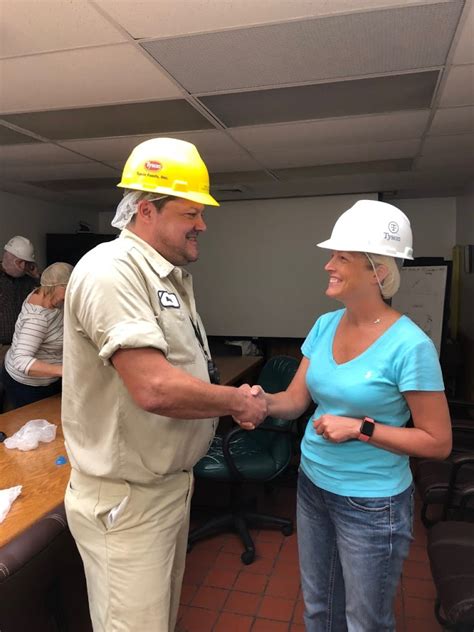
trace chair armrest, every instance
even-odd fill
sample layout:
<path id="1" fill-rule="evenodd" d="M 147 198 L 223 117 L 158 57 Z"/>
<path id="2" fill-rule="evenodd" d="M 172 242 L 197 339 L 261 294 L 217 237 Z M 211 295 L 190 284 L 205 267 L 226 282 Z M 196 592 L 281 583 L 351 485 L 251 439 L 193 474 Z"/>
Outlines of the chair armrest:
<path id="1" fill-rule="evenodd" d="M 458 455 L 452 458 L 451 463 L 452 464 L 450 478 L 443 513 L 443 520 L 446 520 L 448 512 L 452 504 L 458 475 L 462 468 L 467 465 L 474 464 L 474 452 L 470 452 Z"/>
<path id="2" fill-rule="evenodd" d="M 245 480 L 244 477 L 238 469 L 234 458 L 231 453 L 231 444 L 233 439 L 241 432 L 247 433 L 253 431 L 245 430 L 239 426 L 233 428 L 227 433 L 224 436 L 222 440 L 222 447 L 225 460 L 232 474 L 236 480 Z M 291 432 L 291 427 L 267 426 L 263 424 L 259 425 L 257 430 L 277 433 L 290 434 Z"/>
<path id="3" fill-rule="evenodd" d="M 474 482 L 468 485 L 462 490 L 461 495 L 459 509 L 459 516 L 462 520 L 464 518 L 464 514 L 471 500 L 474 499 Z"/>

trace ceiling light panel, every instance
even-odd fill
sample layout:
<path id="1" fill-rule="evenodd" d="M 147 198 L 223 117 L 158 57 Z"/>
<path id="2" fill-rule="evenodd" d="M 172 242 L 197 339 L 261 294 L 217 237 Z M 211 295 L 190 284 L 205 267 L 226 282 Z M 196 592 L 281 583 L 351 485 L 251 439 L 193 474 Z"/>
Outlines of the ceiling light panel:
<path id="1" fill-rule="evenodd" d="M 353 144 L 359 142 L 365 143 L 379 141 L 420 138 L 425 128 L 429 115 L 429 110 L 416 111 L 333 119 L 324 119 L 316 121 L 235 128 L 231 130 L 232 136 L 250 151 L 266 149 L 285 150 L 305 144 L 319 143 L 330 144 Z"/>
<path id="2" fill-rule="evenodd" d="M 463 25 L 459 40 L 457 43 L 452 61 L 453 64 L 470 64 L 474 63 L 474 3 L 466 3 L 465 12 L 467 12 L 466 18 Z"/>
<path id="3" fill-rule="evenodd" d="M 200 98 L 204 105 L 228 127 L 328 118 L 374 113 L 429 108 L 438 79 L 438 70 L 424 72 L 303 86 L 207 96 Z"/>
<path id="4" fill-rule="evenodd" d="M 316 81 L 355 76 L 387 73 L 440 66 L 444 64 L 463 5 L 462 0 L 429 4 L 284 23 L 143 42 L 143 47 L 187 90 L 195 94 Z"/>
<path id="5" fill-rule="evenodd" d="M 108 46 L 80 49 L 0 60 L 0 74 L 3 84 L 9 88 L 0 92 L 0 112 L 9 113 L 118 103 L 182 97 L 182 93 L 153 62 L 131 44 L 121 44 Z"/>
<path id="6" fill-rule="evenodd" d="M 48 111 L 8 115 L 4 115 L 3 119 L 20 127 L 34 132 L 46 138 L 57 140 L 138 134 L 156 134 L 172 132 L 185 129 L 206 129 L 213 125 L 184 100 L 169 100 L 98 107 Z"/>

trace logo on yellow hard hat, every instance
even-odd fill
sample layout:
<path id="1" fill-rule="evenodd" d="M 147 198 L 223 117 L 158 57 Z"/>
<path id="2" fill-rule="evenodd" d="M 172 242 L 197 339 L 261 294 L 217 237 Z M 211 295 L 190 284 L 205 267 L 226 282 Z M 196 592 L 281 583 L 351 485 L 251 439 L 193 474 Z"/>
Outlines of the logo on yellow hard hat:
<path id="1" fill-rule="evenodd" d="M 157 171 L 162 170 L 163 166 L 160 162 L 153 160 L 149 160 L 145 162 L 145 168 L 150 171 Z"/>

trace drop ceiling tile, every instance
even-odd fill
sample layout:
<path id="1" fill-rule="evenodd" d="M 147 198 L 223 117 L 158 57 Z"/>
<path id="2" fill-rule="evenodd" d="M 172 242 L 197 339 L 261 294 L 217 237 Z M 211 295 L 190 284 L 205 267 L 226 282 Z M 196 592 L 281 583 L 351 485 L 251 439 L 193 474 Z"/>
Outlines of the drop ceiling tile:
<path id="1" fill-rule="evenodd" d="M 438 71 L 388 76 L 294 87 L 205 96 L 199 98 L 209 110 L 228 127 L 236 127 L 249 125 L 279 123 L 287 121 L 310 120 L 403 110 L 424 109 L 430 106 L 438 77 Z"/>
<path id="2" fill-rule="evenodd" d="M 62 0 L 1 0 L 0 7 L 2 26 L 2 36 L 0 40 L 0 57 L 32 54 L 50 51 L 126 41 L 126 36 L 109 22 L 90 4 L 84 0 L 75 0 L 69 3 Z"/>
<path id="3" fill-rule="evenodd" d="M 96 48 L 81 49 L 0 60 L 0 73 L 3 85 L 9 85 L 8 90 L 3 90 L 0 94 L 0 112 L 23 112 L 118 103 L 182 97 L 182 93 L 163 73 L 158 67 L 131 44 L 120 44 Z"/>
<path id="4" fill-rule="evenodd" d="M 291 167 L 313 166 L 340 163 L 365 162 L 398 158 L 411 158 L 415 156 L 420 146 L 420 140 L 402 140 L 353 145 L 322 145 L 317 143 L 304 145 L 285 151 L 277 151 L 267 150 L 254 152 L 255 157 L 268 169 L 281 169 Z"/>
<path id="5" fill-rule="evenodd" d="M 327 16 L 342 13 L 389 7 L 399 5 L 401 0 L 310 0 L 293 0 L 289 2 L 278 0 L 241 0 L 237 2 L 224 2 L 220 0 L 186 0 L 185 5 L 187 10 L 183 11 L 183 0 L 160 0 L 160 10 L 156 11 L 156 0 L 95 0 L 97 4 L 124 27 L 135 38 L 162 37 L 212 31 L 242 26 L 248 26 L 285 20 Z M 419 4 L 419 0 L 404 0 L 405 5 Z"/>
<path id="6" fill-rule="evenodd" d="M 90 139 L 67 141 L 61 143 L 63 146 L 95 159 L 106 162 L 112 161 L 125 160 L 133 148 L 140 143 L 152 138 L 168 136 L 166 134 L 147 134 L 110 138 Z M 196 145 L 201 155 L 217 154 L 225 152 L 242 153 L 241 149 L 223 131 L 213 130 L 182 132 L 173 132 L 172 137 L 190 142 Z"/>
<path id="7" fill-rule="evenodd" d="M 474 133 L 474 106 L 467 107 L 447 108 L 437 110 L 433 120 L 429 131 L 430 135 L 443 135 L 458 134 L 466 132 L 469 133 Z"/>
<path id="8" fill-rule="evenodd" d="M 185 100 L 160 101 L 114 105 L 98 107 L 48 111 L 8 115 L 4 115 L 3 119 L 20 127 L 34 132 L 46 138 L 56 140 L 112 136 L 147 133 L 152 136 L 162 132 L 169 133 L 184 129 L 200 129 L 212 127 L 211 123 L 206 119 Z"/>
<path id="9" fill-rule="evenodd" d="M 36 139 L 18 132 L 0 124 L 0 145 L 11 145 L 21 143 L 32 143 L 41 142 L 36 140 Z"/>
<path id="10" fill-rule="evenodd" d="M 319 81 L 364 75 L 390 73 L 441 66 L 445 62 L 463 4 L 462 0 L 447 2 L 297 21 L 196 35 L 147 41 L 140 43 L 185 89 L 194 94 Z"/>
<path id="11" fill-rule="evenodd" d="M 282 151 L 305 144 L 313 143 L 336 144 L 350 144 L 389 140 L 412 139 L 421 137 L 428 121 L 429 109 L 416 111 L 392 113 L 379 115 L 317 120 L 317 121 L 234 128 L 230 131 L 233 137 L 241 144 L 251 152 L 260 149 L 272 149 Z"/>
<path id="12" fill-rule="evenodd" d="M 13 167 L 29 167 L 44 164 L 49 165 L 87 163 L 88 159 L 78 155 L 75 153 L 48 143 L 30 143 L 26 144 L 19 144 L 0 147 L 0 164 L 2 168 Z"/>
<path id="13" fill-rule="evenodd" d="M 399 172 L 397 171 L 410 171 L 413 163 L 413 159 L 395 159 L 391 160 L 381 160 L 365 162 L 331 164 L 275 170 L 274 173 L 280 179 L 285 181 L 337 175 L 348 175 L 366 173 Z"/>
<path id="14" fill-rule="evenodd" d="M 472 65 L 454 66 L 450 68 L 446 83 L 442 92 L 439 107 L 461 106 L 468 105 L 474 105 L 474 64 Z"/>
<path id="15" fill-rule="evenodd" d="M 64 178 L 68 179 L 79 178 L 77 179 L 89 178 L 106 177 L 115 178 L 117 185 L 120 180 L 120 171 L 99 163 L 91 162 L 91 161 L 79 164 L 67 164 L 63 163 L 51 164 L 47 161 L 43 162 L 40 161 L 39 164 L 30 164 L 26 169 L 20 165 L 12 166 L 8 164 L 5 166 L 0 166 L 0 178 L 4 180 L 8 179 L 26 182 L 60 179 Z"/>
<path id="16" fill-rule="evenodd" d="M 467 2 L 464 11 L 467 12 L 466 18 L 463 25 L 459 40 L 457 43 L 452 61 L 452 63 L 456 65 L 461 64 L 470 64 L 474 63 L 474 4 Z"/>
<path id="17" fill-rule="evenodd" d="M 474 133 L 469 134 L 462 134 L 446 136 L 427 136 L 423 145 L 421 153 L 422 156 L 434 156 L 438 155 L 446 158 L 446 154 L 464 154 L 471 157 L 471 168 L 474 164 Z"/>
<path id="18" fill-rule="evenodd" d="M 207 130 L 192 132 L 173 132 L 172 137 L 188 141 L 196 145 L 209 169 L 216 169 L 224 171 L 237 169 L 242 170 L 255 170 L 256 164 L 226 133 L 216 130 Z M 156 134 L 152 135 L 123 137 L 119 138 L 105 138 L 94 140 L 77 140 L 60 143 L 65 147 L 76 151 L 91 158 L 102 161 L 117 167 L 122 166 L 133 148 L 138 144 L 152 137 L 164 137 L 170 134 Z"/>

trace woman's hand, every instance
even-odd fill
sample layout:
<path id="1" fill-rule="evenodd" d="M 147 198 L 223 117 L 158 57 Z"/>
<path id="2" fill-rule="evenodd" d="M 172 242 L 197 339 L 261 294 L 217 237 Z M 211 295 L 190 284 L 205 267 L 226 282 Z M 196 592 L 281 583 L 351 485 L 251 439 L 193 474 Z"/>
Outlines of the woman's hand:
<path id="1" fill-rule="evenodd" d="M 315 429 L 317 434 L 322 435 L 324 439 L 335 443 L 339 443 L 358 438 L 362 420 L 360 419 L 324 414 L 313 421 L 313 426 Z"/>

